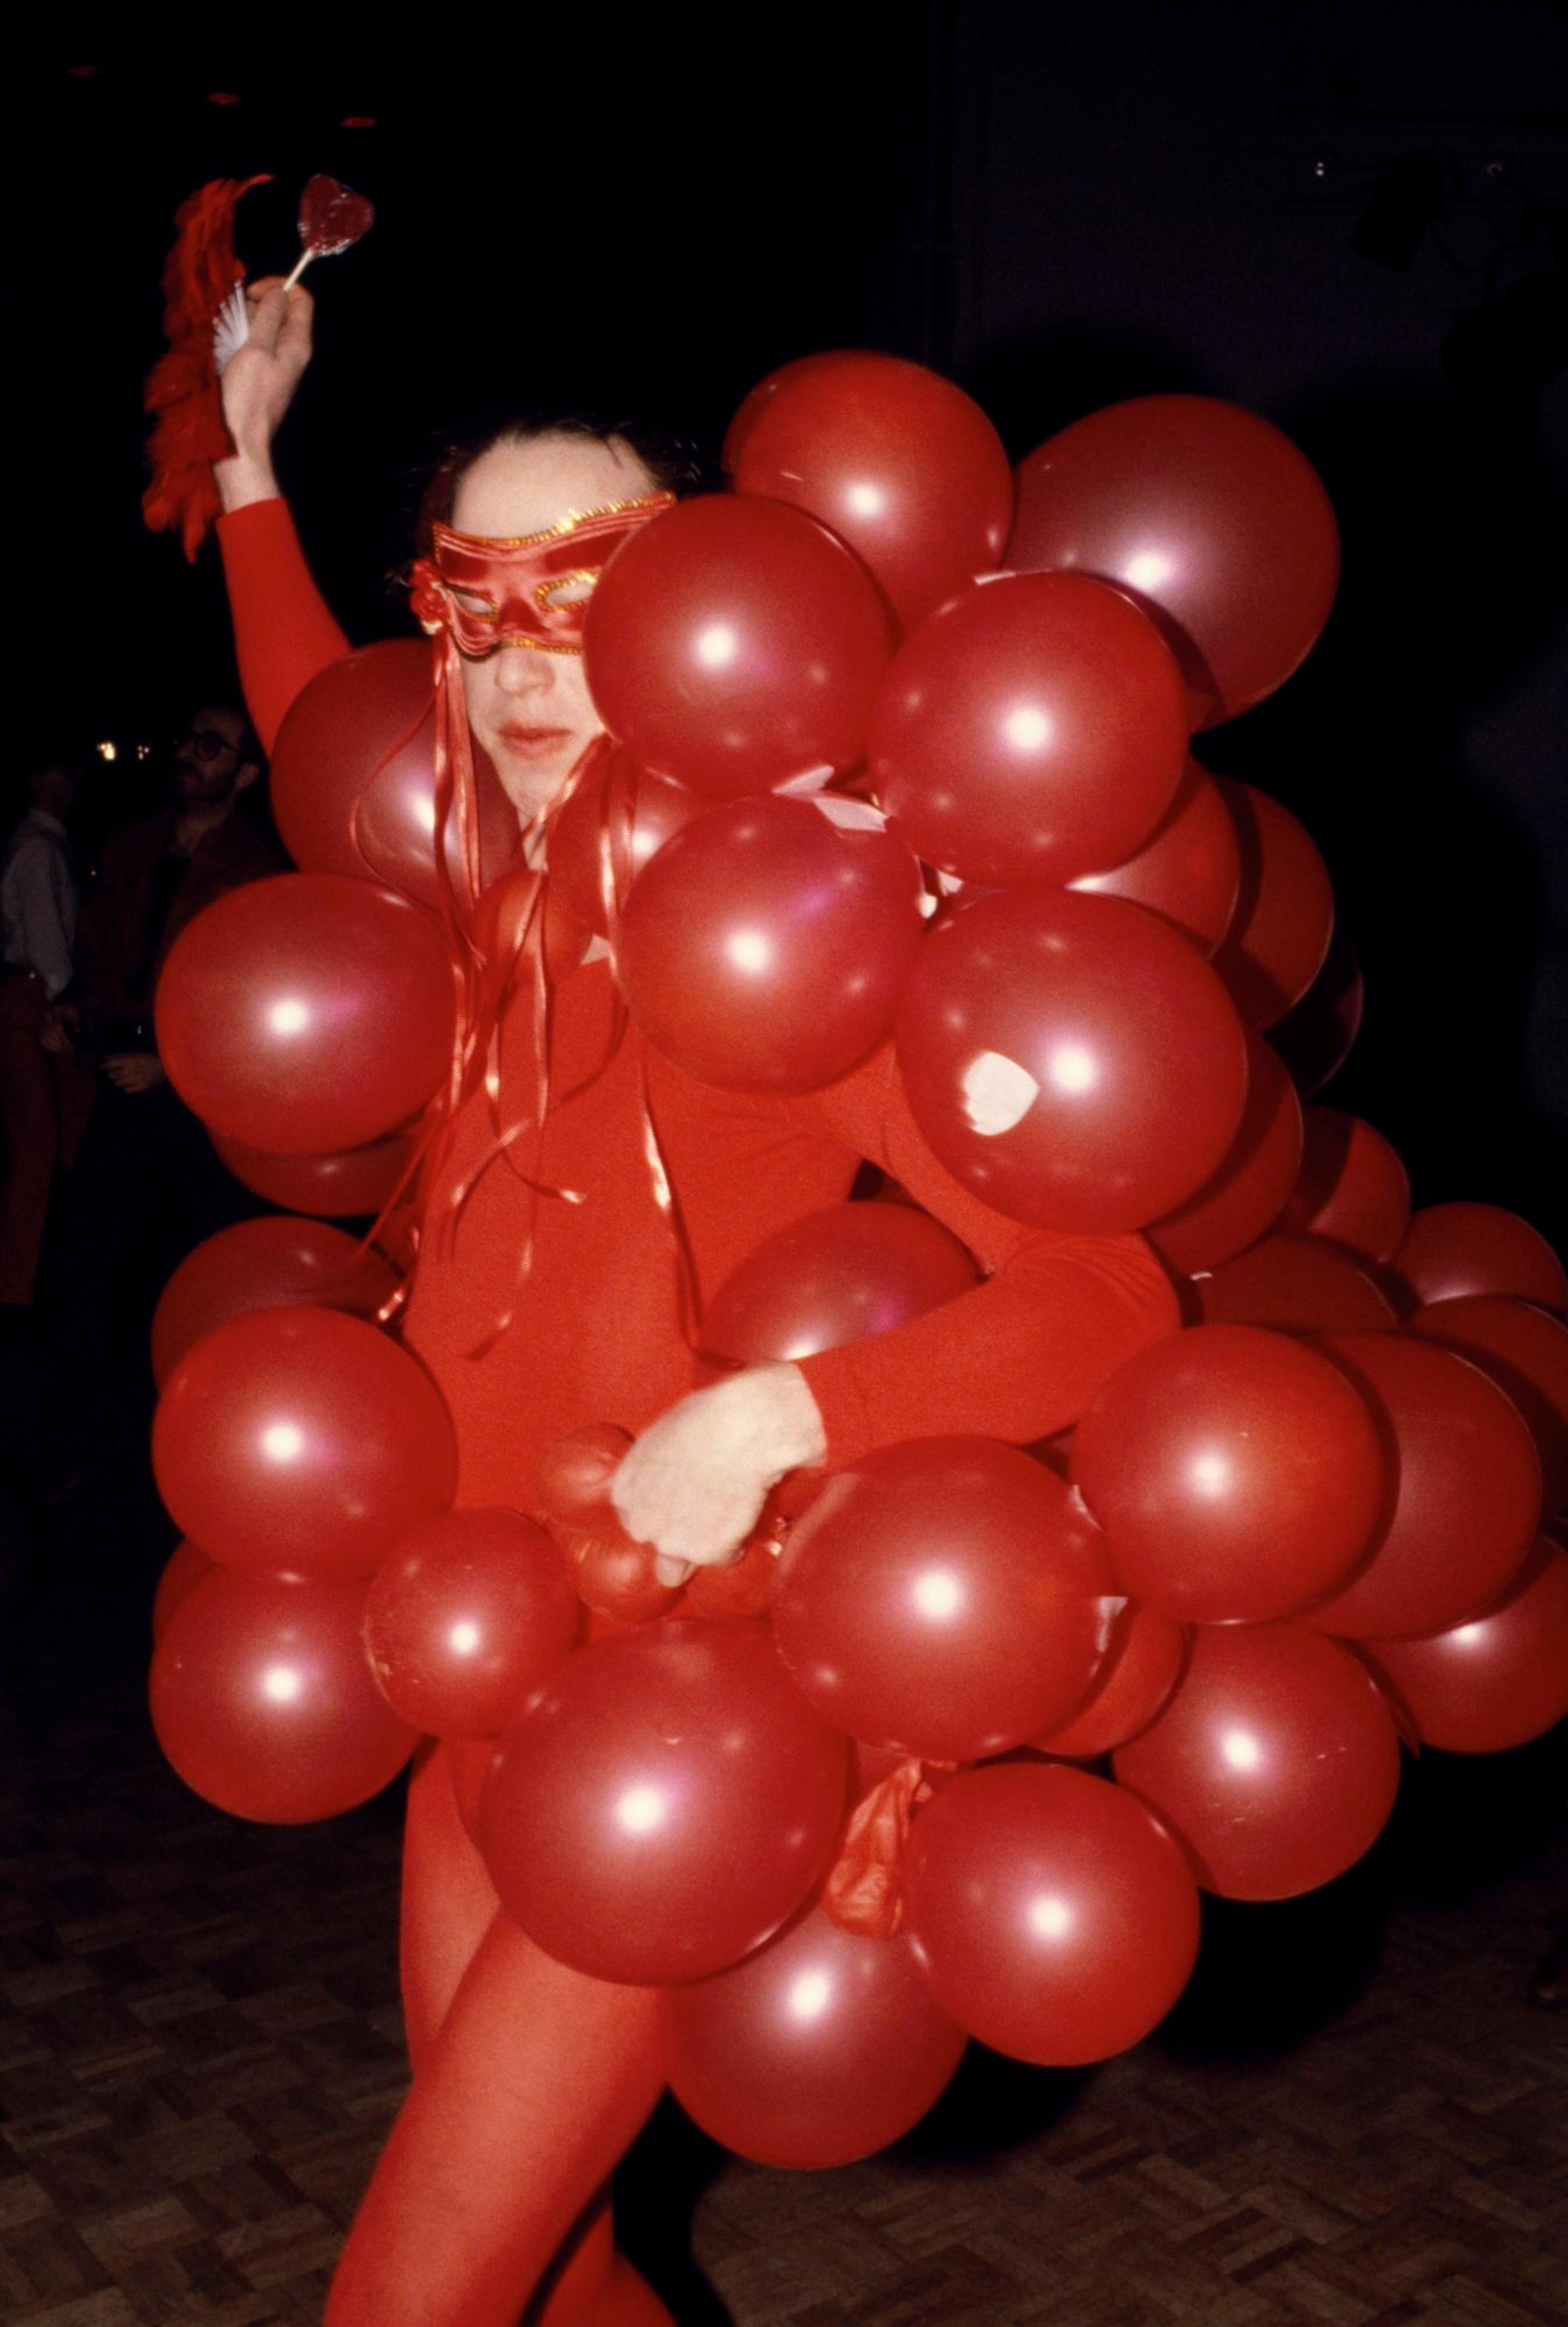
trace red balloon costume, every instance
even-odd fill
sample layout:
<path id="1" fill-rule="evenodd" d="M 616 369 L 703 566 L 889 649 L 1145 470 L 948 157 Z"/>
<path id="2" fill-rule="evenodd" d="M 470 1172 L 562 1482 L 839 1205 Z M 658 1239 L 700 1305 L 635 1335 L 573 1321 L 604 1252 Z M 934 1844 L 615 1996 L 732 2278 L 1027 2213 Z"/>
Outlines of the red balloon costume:
<path id="1" fill-rule="evenodd" d="M 270 1251 L 209 1255 L 182 1292 L 211 1328 L 173 1360 L 154 1444 L 165 1500 L 189 1532 L 163 1593 L 154 1711 L 172 1761 L 210 1799 L 257 1818 L 316 1817 L 365 1798 L 430 1730 L 409 1790 L 401 1956 L 413 2080 L 333 2281 L 327 2327 L 669 2325 L 611 2244 L 605 2183 L 667 2079 L 705 2126 L 760 2159 L 819 2165 L 891 2139 L 938 2093 L 968 2031 L 1027 2061 L 1073 2064 L 1135 2042 L 1176 1999 L 1197 1951 L 1199 1889 L 1277 1899 L 1330 1879 L 1372 1844 L 1397 1787 L 1400 1736 L 1496 1751 L 1554 1717 L 1568 1564 L 1535 1530 L 1542 1474 L 1562 1469 L 1561 1276 L 1519 1222 L 1411 1220 L 1402 1166 L 1369 1126 L 1300 1101 L 1264 1034 L 1313 985 L 1332 932 L 1329 881 L 1309 837 L 1278 804 L 1186 762 L 1186 731 L 1267 694 L 1311 646 L 1338 571 L 1331 511 L 1307 463 L 1268 424 L 1204 398 L 1150 398 L 1078 423 L 1025 463 L 1012 576 L 994 575 L 1008 500 L 1002 449 L 978 408 L 917 366 L 846 354 L 789 365 L 747 399 L 730 437 L 738 494 L 673 508 L 662 493 L 503 541 L 436 528 L 414 603 L 436 643 L 433 711 L 406 646 L 345 656 L 279 500 L 250 502 L 220 529 L 247 702 L 267 743 L 303 693 L 280 761 L 280 813 L 305 870 L 191 937 L 160 996 L 175 1064 L 253 1182 L 341 1211 L 418 1192 L 400 1350 L 359 1318 L 289 1305 Z M 676 1587 L 616 1519 L 609 1482 L 631 1442 L 718 1368 L 794 1364 L 823 1421 L 827 1483 L 780 1486 L 742 1559 Z M 569 775 L 525 862 L 516 813 L 471 752 L 461 665 L 505 646 L 578 653 L 611 735 Z M 868 753 L 888 811 L 808 797 Z M 845 1204 L 863 1157 L 926 1210 Z M 1371 1280 L 1396 1251 L 1412 1334 Z M 1115 1780 L 1059 1765 L 1115 1751 Z M 400 1038 L 359 1067 L 371 1023 Z"/>
<path id="2" fill-rule="evenodd" d="M 1140 1238 L 1033 1229 L 993 1210 L 943 1173 L 914 1126 L 887 1046 L 826 1089 L 800 1096 L 722 1092 L 681 1073 L 631 1029 L 615 1044 L 616 989 L 603 963 L 588 963 L 553 989 L 552 1108 L 528 1177 L 581 1201 L 544 1195 L 500 1162 L 483 1169 L 495 1128 L 483 1089 L 463 1101 L 431 1204 L 472 1180 L 453 1238 L 428 1238 L 414 1281 L 403 1335 L 443 1390 L 458 1435 L 460 1507 L 528 1504 L 539 1451 L 572 1427 L 605 1417 L 638 1432 L 700 1378 L 681 1326 L 669 1236 L 642 1151 L 645 1106 L 677 1194 L 700 1304 L 768 1235 L 845 1195 L 859 1157 L 874 1158 L 994 1272 L 975 1289 L 891 1332 L 801 1360 L 837 1466 L 917 1429 L 1032 1440 L 1070 1423 L 1120 1361 L 1176 1323 L 1171 1286 Z M 404 1917 L 405 1993 L 415 2080 L 350 2241 L 329 2312 L 331 2322 L 389 2327 L 393 2318 L 509 2322 L 595 2194 L 665 2081 L 656 1990 L 602 1984 L 546 1957 L 504 1913 L 460 1818 L 444 1753 L 422 1762 L 411 1788 Z M 240 509 L 220 527 L 247 702 L 268 741 L 303 687 L 346 650 L 305 569 L 286 509 L 277 501 Z M 546 2315 L 600 2320 L 656 2315 L 605 2260 L 600 2232 Z M 392 2312 L 381 2260 L 419 2276 Z M 574 2288 L 592 2276 L 592 2302 L 574 2309 Z M 531 1266 L 518 1283 L 517 1257 L 531 1240 Z M 513 1066 L 503 1035 L 502 1089 Z"/>

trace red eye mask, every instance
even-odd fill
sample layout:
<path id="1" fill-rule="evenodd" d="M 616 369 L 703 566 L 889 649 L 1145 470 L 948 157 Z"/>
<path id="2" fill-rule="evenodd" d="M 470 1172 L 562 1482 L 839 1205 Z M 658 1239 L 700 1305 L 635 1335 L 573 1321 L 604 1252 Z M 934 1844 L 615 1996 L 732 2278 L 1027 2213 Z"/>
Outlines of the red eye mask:
<path id="1" fill-rule="evenodd" d="M 542 533 L 515 540 L 462 535 L 439 524 L 434 528 L 433 556 L 415 562 L 413 579 L 412 610 L 427 632 L 448 629 L 463 656 L 481 659 L 506 644 L 547 652 L 580 654 L 585 607 L 600 573 L 621 541 L 673 504 L 675 496 L 666 491 L 567 519 Z"/>

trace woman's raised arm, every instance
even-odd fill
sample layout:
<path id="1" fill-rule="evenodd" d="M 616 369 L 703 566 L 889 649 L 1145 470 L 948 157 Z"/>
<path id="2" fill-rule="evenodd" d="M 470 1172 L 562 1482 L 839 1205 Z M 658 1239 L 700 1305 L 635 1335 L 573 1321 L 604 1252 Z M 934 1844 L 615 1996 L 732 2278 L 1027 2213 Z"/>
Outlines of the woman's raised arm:
<path id="1" fill-rule="evenodd" d="M 349 643 L 322 599 L 306 564 L 286 505 L 279 496 L 272 459 L 272 444 L 311 357 L 312 301 L 308 292 L 274 281 L 258 283 L 247 294 L 251 336 L 231 360 L 221 380 L 224 411 L 237 451 L 213 471 L 225 513 L 218 524 L 242 684 L 252 722 L 269 752 L 287 709 L 310 679 L 349 650 Z"/>

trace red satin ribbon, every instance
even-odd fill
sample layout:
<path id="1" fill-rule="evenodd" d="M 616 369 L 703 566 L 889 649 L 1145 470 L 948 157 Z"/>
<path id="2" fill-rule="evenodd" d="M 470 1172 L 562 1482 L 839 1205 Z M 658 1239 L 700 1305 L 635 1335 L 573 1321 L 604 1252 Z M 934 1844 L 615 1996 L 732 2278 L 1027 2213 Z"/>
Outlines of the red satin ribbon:
<path id="1" fill-rule="evenodd" d="M 452 942 L 455 1034 L 448 1082 L 430 1107 L 420 1154 L 428 1184 L 440 1182 L 462 1104 L 483 1081 L 491 1135 L 481 1154 L 449 1192 L 428 1231 L 453 1247 L 462 1213 L 489 1171 L 502 1158 L 529 1190 L 528 1216 L 513 1279 L 495 1322 L 467 1354 L 481 1358 L 509 1328 L 532 1266 L 540 1200 L 583 1203 L 584 1192 L 546 1184 L 540 1172 L 546 1114 L 575 1091 L 551 1098 L 550 984 L 546 943 L 547 888 L 544 871 L 535 870 L 527 893 L 510 912 L 499 902 L 487 926 L 480 905 L 484 888 L 473 757 L 463 696 L 462 660 L 513 643 L 553 652 L 580 652 L 586 595 L 621 541 L 673 504 L 674 495 L 663 492 L 565 521 L 546 533 L 513 542 L 462 535 L 437 526 L 434 556 L 415 566 L 414 612 L 437 637 L 434 744 L 435 852 L 439 895 Z M 643 1143 L 655 1201 L 668 1229 L 676 1262 L 683 1329 L 691 1340 L 695 1271 L 651 1116 L 645 1079 L 640 1093 Z M 613 771 L 600 862 L 612 963 L 621 896 L 630 878 L 632 799 L 619 799 Z M 502 1119 L 501 1071 L 502 1033 L 525 983 L 530 1007 L 530 1058 L 523 1104 L 509 1122 Z M 567 801 L 611 747 L 599 736 L 580 757 L 536 830 L 539 859 L 547 860 L 549 835 Z M 579 1089 L 608 1067 L 625 1029 L 624 1006 L 617 1009 L 605 1057 Z M 449 827 L 456 839 L 462 885 L 453 883 L 446 846 Z M 517 1150 L 532 1131 L 531 1168 L 526 1168 Z"/>

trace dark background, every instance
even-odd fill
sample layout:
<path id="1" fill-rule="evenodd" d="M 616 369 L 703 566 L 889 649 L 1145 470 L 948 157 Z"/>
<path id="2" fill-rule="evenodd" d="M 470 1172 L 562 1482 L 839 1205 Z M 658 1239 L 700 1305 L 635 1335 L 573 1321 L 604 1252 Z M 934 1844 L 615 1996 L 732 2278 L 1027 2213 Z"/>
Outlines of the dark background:
<path id="1" fill-rule="evenodd" d="M 1207 762 L 1275 790 L 1323 846 L 1371 997 L 1361 1045 L 1328 1098 L 1372 1117 L 1405 1154 L 1420 1201 L 1475 1195 L 1513 1206 L 1568 1243 L 1568 714 L 1563 260 L 1568 19 L 1556 1 L 1238 0 L 1184 10 L 1146 0 L 928 0 L 751 11 L 427 13 L 418 33 L 390 33 L 379 10 L 271 10 L 254 23 L 58 8 L 13 64 L 10 237 L 18 662 L 25 731 L 117 738 L 99 813 L 127 808 L 154 769 L 124 747 L 163 737 L 196 698 L 233 688 L 218 565 L 142 531 L 140 380 L 160 349 L 158 271 L 177 203 L 209 176 L 275 173 L 240 209 L 240 252 L 254 272 L 292 264 L 298 188 L 313 170 L 334 172 L 376 200 L 378 226 L 353 253 L 315 267 L 320 349 L 281 451 L 285 481 L 326 593 L 357 640 L 405 621 L 392 586 L 423 468 L 468 408 L 580 397 L 667 410 L 714 438 L 745 388 L 778 362 L 817 346 L 875 345 L 932 361 L 973 389 L 1020 454 L 1071 416 L 1129 393 L 1192 388 L 1247 403 L 1290 430 L 1323 472 L 1345 529 L 1345 584 L 1323 644 L 1284 691 L 1201 746 Z"/>

